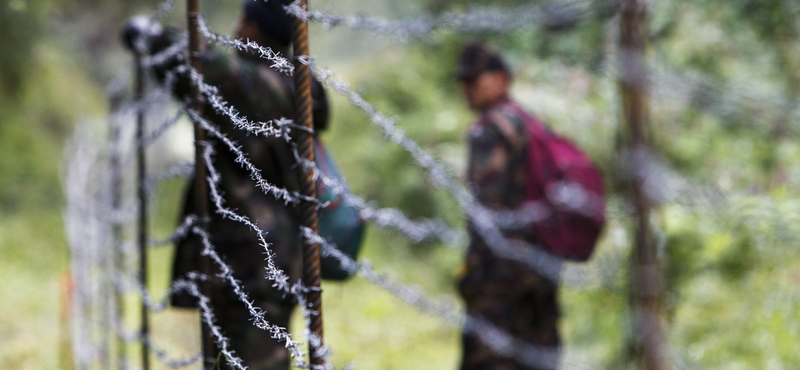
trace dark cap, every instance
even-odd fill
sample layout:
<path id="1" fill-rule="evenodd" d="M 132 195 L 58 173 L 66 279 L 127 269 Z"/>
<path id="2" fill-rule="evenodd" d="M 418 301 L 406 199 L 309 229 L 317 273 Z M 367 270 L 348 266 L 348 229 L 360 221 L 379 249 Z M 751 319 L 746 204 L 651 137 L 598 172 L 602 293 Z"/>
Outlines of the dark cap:
<path id="1" fill-rule="evenodd" d="M 255 22 L 262 33 L 276 40 L 282 46 L 288 46 L 291 41 L 291 25 L 292 17 L 284 10 L 284 6 L 290 4 L 292 0 L 244 0 L 243 9 L 243 16 L 246 21 Z"/>
<path id="2" fill-rule="evenodd" d="M 456 78 L 461 81 L 472 80 L 478 77 L 482 72 L 493 71 L 501 71 L 510 72 L 499 53 L 485 45 L 478 43 L 468 43 L 462 49 L 459 58 L 456 74 Z"/>

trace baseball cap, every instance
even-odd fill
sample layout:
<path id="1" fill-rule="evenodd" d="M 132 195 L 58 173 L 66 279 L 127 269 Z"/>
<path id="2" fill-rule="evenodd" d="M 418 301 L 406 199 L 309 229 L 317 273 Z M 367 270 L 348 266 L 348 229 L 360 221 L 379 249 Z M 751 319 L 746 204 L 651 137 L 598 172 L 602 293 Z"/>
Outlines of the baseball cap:
<path id="1" fill-rule="evenodd" d="M 457 79 L 463 81 L 473 80 L 479 76 L 481 72 L 494 71 L 501 71 L 510 72 L 501 55 L 486 45 L 479 43 L 469 43 L 463 47 L 459 56 L 456 74 Z"/>

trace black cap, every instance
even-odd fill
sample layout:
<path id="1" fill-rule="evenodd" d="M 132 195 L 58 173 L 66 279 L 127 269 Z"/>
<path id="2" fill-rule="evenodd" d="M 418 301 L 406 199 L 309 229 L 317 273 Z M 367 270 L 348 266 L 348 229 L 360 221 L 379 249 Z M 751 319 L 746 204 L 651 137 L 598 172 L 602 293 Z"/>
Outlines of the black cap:
<path id="1" fill-rule="evenodd" d="M 462 49 L 459 57 L 456 75 L 457 79 L 463 81 L 473 80 L 479 76 L 481 72 L 494 71 L 501 71 L 510 72 L 501 55 L 487 46 L 480 43 L 468 43 Z"/>
<path id="2" fill-rule="evenodd" d="M 283 7 L 290 4 L 292 0 L 245 0 L 243 6 L 243 15 L 245 20 L 255 22 L 262 33 L 273 38 L 282 46 L 288 46 L 291 42 L 291 24 L 292 18 Z"/>

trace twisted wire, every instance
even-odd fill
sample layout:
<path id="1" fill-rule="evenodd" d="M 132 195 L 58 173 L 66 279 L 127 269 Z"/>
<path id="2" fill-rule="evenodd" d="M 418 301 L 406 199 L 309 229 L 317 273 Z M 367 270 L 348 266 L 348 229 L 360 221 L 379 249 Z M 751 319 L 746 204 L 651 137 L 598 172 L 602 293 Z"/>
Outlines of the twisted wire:
<path id="1" fill-rule="evenodd" d="M 268 47 L 258 45 L 256 42 L 248 40 L 244 41 L 240 39 L 232 39 L 226 36 L 214 33 L 209 30 L 202 15 L 198 15 L 198 20 L 199 30 L 204 38 L 212 42 L 241 51 L 245 51 L 257 54 L 262 58 L 273 62 L 271 67 L 283 73 L 291 75 L 295 67 L 287 59 Z"/>
<path id="2" fill-rule="evenodd" d="M 297 18 L 311 22 L 321 23 L 325 29 L 342 26 L 377 34 L 387 35 L 403 41 L 426 36 L 436 31 L 445 30 L 462 33 L 473 33 L 489 31 L 500 33 L 535 27 L 542 27 L 556 29 L 573 26 L 594 14 L 605 15 L 613 15 L 619 6 L 617 0 L 597 0 L 593 1 L 577 0 L 575 1 L 536 3 L 509 9 L 499 9 L 495 7 L 479 6 L 472 6 L 468 12 L 448 12 L 433 16 L 428 15 L 397 20 L 389 20 L 375 17 L 353 16 L 341 16 L 319 11 L 308 11 L 295 2 L 286 7 L 287 12 Z"/>
<path id="3" fill-rule="evenodd" d="M 145 181 L 145 187 L 148 194 L 152 193 L 153 188 L 160 183 L 169 180 L 177 178 L 186 177 L 193 174 L 194 170 L 194 163 L 187 161 L 188 162 L 179 163 L 161 173 L 149 175 Z"/>

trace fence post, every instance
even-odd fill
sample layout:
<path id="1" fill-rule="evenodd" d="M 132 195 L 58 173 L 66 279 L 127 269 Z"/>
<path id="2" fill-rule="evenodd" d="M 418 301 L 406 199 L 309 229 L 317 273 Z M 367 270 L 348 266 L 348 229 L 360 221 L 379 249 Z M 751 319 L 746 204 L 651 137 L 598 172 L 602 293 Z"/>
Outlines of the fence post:
<path id="1" fill-rule="evenodd" d="M 209 220 L 209 213 L 207 179 L 207 171 L 204 154 L 205 133 L 199 123 L 195 122 L 194 129 L 195 161 L 194 177 L 195 205 L 197 212 L 197 227 L 205 231 Z M 202 74 L 201 47 L 201 39 L 199 29 L 199 0 L 187 0 L 187 18 L 189 38 L 189 61 L 191 66 L 197 74 Z M 210 369 L 216 362 L 216 349 L 210 328 L 203 321 L 201 316 L 201 338 L 204 369 Z M 206 278 L 201 286 L 201 291 L 204 296 L 211 298 L 212 294 L 210 279 L 212 275 L 211 260 L 206 256 L 200 256 L 202 272 Z M 191 89 L 192 108 L 201 118 L 203 113 L 203 103 L 199 85 L 195 83 L 190 83 Z"/>
<path id="2" fill-rule="evenodd" d="M 627 124 L 626 153 L 625 162 L 629 177 L 631 194 L 636 220 L 635 243 L 631 258 L 631 279 L 630 283 L 631 311 L 633 323 L 633 336 L 630 344 L 634 361 L 640 362 L 646 370 L 665 370 L 663 339 L 660 325 L 659 304 L 661 280 L 655 245 L 650 234 L 650 223 L 651 201 L 648 197 L 644 185 L 648 155 L 647 125 L 649 116 L 648 97 L 649 91 L 645 51 L 647 12 L 646 0 L 624 0 L 620 10 L 620 32 L 619 36 L 620 68 L 620 81 L 622 109 Z"/>
<path id="3" fill-rule="evenodd" d="M 303 284 L 309 290 L 306 294 L 306 302 L 309 313 L 309 342 L 310 360 L 312 365 L 324 365 L 324 357 L 320 350 L 323 341 L 322 300 L 321 294 L 320 249 L 320 244 L 305 241 L 303 249 Z M 295 69 L 294 74 L 295 85 L 296 123 L 313 131 L 312 116 L 311 76 L 309 66 L 302 62 L 300 58 L 309 56 L 308 33 L 307 21 L 298 17 L 293 17 L 292 28 L 292 37 Z M 314 143 L 314 134 L 299 130 L 298 147 L 300 156 L 311 163 L 315 162 Z M 318 219 L 316 205 L 309 201 L 303 201 L 301 205 L 301 220 L 306 227 L 318 234 Z M 316 199 L 316 184 L 313 171 L 308 171 L 301 181 L 301 193 L 311 199 Z M 300 0 L 299 5 L 302 9 L 307 10 L 307 0 Z"/>
<path id="4" fill-rule="evenodd" d="M 145 50 L 136 50 L 135 63 L 135 96 L 137 103 L 135 144 L 137 155 L 137 172 L 136 179 L 138 206 L 138 222 L 137 229 L 139 253 L 139 283 L 145 294 L 147 290 L 147 259 L 148 237 L 147 227 L 148 217 L 148 210 L 146 184 L 146 164 L 145 147 L 143 142 L 146 110 L 141 103 L 144 97 L 145 89 L 145 73 L 142 63 Z M 149 331 L 148 310 L 144 293 L 141 298 L 141 316 L 140 331 L 142 347 L 142 370 L 149 370 Z"/>
<path id="5" fill-rule="evenodd" d="M 110 277 L 112 286 L 114 305 L 114 320 L 112 324 L 116 339 L 117 369 L 124 369 L 127 362 L 126 343 L 123 337 L 122 328 L 124 321 L 124 300 L 120 277 L 125 268 L 122 242 L 123 230 L 118 216 L 121 205 L 121 185 L 122 177 L 120 159 L 120 127 L 112 119 L 110 124 L 111 136 L 110 140 L 111 146 L 109 153 L 110 180 L 111 226 L 112 263 Z M 116 112 L 120 104 L 120 97 L 115 94 L 110 99 L 112 112 Z"/>

